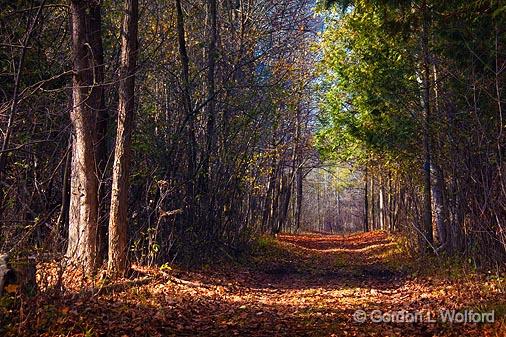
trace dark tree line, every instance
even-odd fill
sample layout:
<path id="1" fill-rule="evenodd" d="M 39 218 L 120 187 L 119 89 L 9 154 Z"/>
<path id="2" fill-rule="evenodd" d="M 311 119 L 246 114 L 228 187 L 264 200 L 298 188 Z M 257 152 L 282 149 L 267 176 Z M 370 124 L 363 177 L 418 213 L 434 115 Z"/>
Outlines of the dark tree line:
<path id="1" fill-rule="evenodd" d="M 217 0 L 195 1 L 136 1 L 105 2 L 97 0 L 71 0 L 67 1 L 2 1 L 0 17 L 1 44 L 0 61 L 2 148 L 0 155 L 0 249 L 14 258 L 29 255 L 45 260 L 57 257 L 68 266 L 76 266 L 92 273 L 107 259 L 110 272 L 124 274 L 129 262 L 160 263 L 176 258 L 189 263 L 208 257 L 237 254 L 256 233 L 279 231 L 300 226 L 303 196 L 302 181 L 317 161 L 309 140 L 313 127 L 314 103 L 309 94 L 312 90 L 314 54 L 310 49 L 317 23 L 312 14 L 310 1 Z"/>

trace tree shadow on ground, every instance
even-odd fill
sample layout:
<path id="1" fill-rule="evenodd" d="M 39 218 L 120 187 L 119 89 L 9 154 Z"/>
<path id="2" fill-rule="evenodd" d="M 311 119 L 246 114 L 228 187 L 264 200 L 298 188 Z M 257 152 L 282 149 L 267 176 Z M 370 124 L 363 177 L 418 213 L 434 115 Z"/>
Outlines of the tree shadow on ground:
<path id="1" fill-rule="evenodd" d="M 356 310 L 378 310 L 387 311 L 395 302 L 389 303 L 383 299 L 375 298 L 350 287 L 335 289 L 331 292 L 302 285 L 294 291 L 238 288 L 231 288 L 221 292 L 216 289 L 210 290 L 189 286 L 185 293 L 157 291 L 154 289 L 171 286 L 165 282 L 158 282 L 120 293 L 91 297 L 80 294 L 65 297 L 52 302 L 39 302 L 38 311 L 30 313 L 26 318 L 22 327 L 3 335 L 8 336 L 194 336 L 338 336 L 349 335 L 364 336 L 368 335 L 387 336 L 482 336 L 487 331 L 499 331 L 502 323 L 491 325 L 460 324 L 456 325 L 424 322 L 410 323 L 361 323 L 355 322 L 353 315 Z M 414 302 L 405 302 L 405 308 L 411 310 L 421 310 L 428 307 L 428 303 Z"/>
<path id="2" fill-rule="evenodd" d="M 382 232 L 348 237 L 328 236 L 300 238 L 282 235 L 273 248 L 267 246 L 268 254 L 256 256 L 260 263 L 192 271 L 176 269 L 167 273 L 154 269 L 139 270 L 139 278 L 121 280 L 94 290 L 68 293 L 60 297 L 40 297 L 30 300 L 15 321 L 0 323 L 0 330 L 4 336 L 235 336 L 418 336 L 499 336 L 505 325 L 500 319 L 494 324 L 445 324 L 441 322 L 391 323 L 355 322 L 353 315 L 356 310 L 388 312 L 398 310 L 421 311 L 428 310 L 437 311 L 444 307 L 460 309 L 472 307 L 490 308 L 498 303 L 493 293 L 472 295 L 468 284 L 455 282 L 451 284 L 441 281 L 417 279 L 391 268 L 387 262 L 397 257 L 388 253 L 392 248 L 391 241 Z"/>

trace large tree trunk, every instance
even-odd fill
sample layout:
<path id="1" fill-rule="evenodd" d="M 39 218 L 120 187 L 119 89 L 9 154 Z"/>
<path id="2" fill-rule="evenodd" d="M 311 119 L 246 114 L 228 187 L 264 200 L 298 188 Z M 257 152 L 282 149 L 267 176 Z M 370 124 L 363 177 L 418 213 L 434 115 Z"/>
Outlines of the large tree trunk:
<path id="1" fill-rule="evenodd" d="M 73 263 L 89 272 L 93 272 L 96 267 L 97 249 L 98 181 L 95 169 L 95 145 L 94 138 L 95 112 L 93 108 L 94 104 L 90 100 L 90 89 L 93 84 L 93 77 L 91 53 L 88 46 L 86 30 L 86 6 L 84 1 L 71 0 L 73 67 L 74 72 L 73 79 L 73 107 L 71 111 L 71 118 L 74 134 L 72 166 L 72 181 L 70 207 L 69 240 L 67 254 Z"/>
<path id="2" fill-rule="evenodd" d="M 113 168 L 113 173 L 109 227 L 109 243 L 108 270 L 118 275 L 123 275 L 127 268 L 127 220 L 128 198 L 128 182 L 131 146 L 131 136 L 133 129 L 135 102 L 134 98 L 135 84 L 135 72 L 137 53 L 138 9 L 138 0 L 126 0 L 121 42 L 121 57 L 119 89 L 119 99 L 117 129 L 117 135 Z"/>

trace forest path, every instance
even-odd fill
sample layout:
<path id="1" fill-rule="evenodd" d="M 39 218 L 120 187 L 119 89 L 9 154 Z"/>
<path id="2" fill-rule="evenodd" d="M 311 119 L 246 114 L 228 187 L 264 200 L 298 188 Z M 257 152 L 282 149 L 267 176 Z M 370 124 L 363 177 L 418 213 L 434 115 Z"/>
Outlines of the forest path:
<path id="1" fill-rule="evenodd" d="M 49 336 L 227 336 L 504 336 L 506 331 L 504 316 L 506 297 L 503 281 L 476 274 L 449 274 L 445 272 L 424 274 L 413 268 L 409 258 L 403 255 L 397 240 L 380 231 L 347 236 L 314 234 L 302 235 L 279 235 L 277 239 L 263 238 L 247 260 L 237 264 L 210 267 L 197 271 L 137 268 L 140 274 L 137 278 L 108 285 L 93 294 L 76 294 L 66 297 L 62 302 L 39 304 L 41 310 L 36 322 L 25 327 L 30 334 Z M 495 324 L 432 323 L 425 321 L 429 312 L 434 319 L 442 308 L 462 310 L 467 309 L 484 312 L 495 309 Z M 373 323 L 369 315 L 364 323 L 356 322 L 353 316 L 356 310 L 364 310 L 368 315 L 374 310 L 388 313 L 404 310 L 422 315 L 421 323 Z"/>

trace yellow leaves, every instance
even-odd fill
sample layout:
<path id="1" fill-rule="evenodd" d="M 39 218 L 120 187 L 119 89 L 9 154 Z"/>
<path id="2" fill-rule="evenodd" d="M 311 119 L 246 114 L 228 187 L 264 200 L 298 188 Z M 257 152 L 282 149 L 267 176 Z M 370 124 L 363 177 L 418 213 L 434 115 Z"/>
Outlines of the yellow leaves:
<path id="1" fill-rule="evenodd" d="M 168 272 L 172 271 L 173 268 L 167 263 L 165 263 L 161 265 L 159 269 L 162 272 Z"/>

